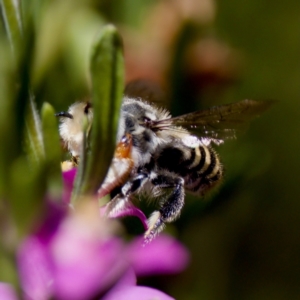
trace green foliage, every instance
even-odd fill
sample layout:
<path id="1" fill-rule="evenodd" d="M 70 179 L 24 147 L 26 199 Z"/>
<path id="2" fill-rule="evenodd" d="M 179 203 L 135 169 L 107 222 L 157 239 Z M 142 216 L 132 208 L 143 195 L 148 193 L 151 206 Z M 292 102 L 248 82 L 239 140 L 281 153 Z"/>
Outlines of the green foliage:
<path id="1" fill-rule="evenodd" d="M 57 34 L 53 35 L 53 24 L 58 32 L 64 27 L 64 15 L 72 9 L 74 15 L 79 13 L 75 9 L 72 1 L 63 4 L 46 2 L 22 2 L 22 12 L 19 6 L 14 6 L 15 2 L 3 0 L 1 4 L 2 11 L 8 36 L 12 55 L 2 46 L 0 51 L 7 60 L 2 59 L 0 63 L 0 93 L 1 97 L 0 124 L 0 137 L 3 142 L 0 152 L 0 220 L 1 240 L 0 247 L 0 261 L 1 271 L 7 276 L 0 276 L 2 280 L 7 280 L 16 283 L 14 254 L 21 240 L 43 222 L 46 211 L 46 199 L 53 201 L 61 201 L 62 188 L 61 161 L 62 156 L 59 137 L 57 120 L 53 106 L 45 101 L 45 97 L 41 91 L 47 73 L 56 59 L 61 55 L 64 41 L 57 39 Z M 110 25 L 102 29 L 94 45 L 91 60 L 92 95 L 94 108 L 94 124 L 89 143 L 92 147 L 88 150 L 98 154 L 93 156 L 88 152 L 84 154 L 78 177 L 76 190 L 78 194 L 89 194 L 94 193 L 106 174 L 109 164 L 114 152 L 118 119 L 123 90 L 123 52 L 121 39 L 116 29 Z M 61 22 L 52 22 L 56 11 Z M 75 6 L 88 8 L 78 2 Z M 37 107 L 41 104 L 41 118 Z M 23 17 L 24 25 L 22 28 L 20 15 Z M 44 47 L 47 42 L 51 44 L 50 48 Z"/>
<path id="2" fill-rule="evenodd" d="M 30 163 L 35 164 L 41 163 L 45 156 L 45 151 L 44 144 L 43 135 L 41 127 L 41 121 L 32 95 L 31 94 L 26 119 L 26 128 L 25 143 L 25 147 Z"/>
<path id="3" fill-rule="evenodd" d="M 42 117 L 42 124 L 43 138 L 45 150 L 45 162 L 48 174 L 47 173 L 48 187 L 48 192 L 53 199 L 59 200 L 61 195 L 62 188 L 60 163 L 62 155 L 60 146 L 59 141 L 59 136 L 57 128 L 58 127 L 54 109 L 49 103 L 44 103 L 42 107 L 41 113 Z"/>
<path id="4" fill-rule="evenodd" d="M 16 54 L 17 49 L 21 44 L 22 28 L 21 19 L 21 15 L 16 1 L 10 0 L 1 0 L 1 8 L 3 12 L 3 15 L 7 32 L 10 42 L 13 54 Z"/>
<path id="5" fill-rule="evenodd" d="M 121 39 L 116 29 L 111 24 L 102 29 L 94 45 L 91 57 L 92 91 L 93 115 L 93 125 L 91 133 L 91 141 L 90 139 L 91 148 L 84 159 L 86 168 L 82 185 L 82 194 L 92 194 L 96 192 L 105 176 L 114 152 L 119 115 L 123 92 L 123 76 L 124 78 L 123 63 L 122 44 Z"/>

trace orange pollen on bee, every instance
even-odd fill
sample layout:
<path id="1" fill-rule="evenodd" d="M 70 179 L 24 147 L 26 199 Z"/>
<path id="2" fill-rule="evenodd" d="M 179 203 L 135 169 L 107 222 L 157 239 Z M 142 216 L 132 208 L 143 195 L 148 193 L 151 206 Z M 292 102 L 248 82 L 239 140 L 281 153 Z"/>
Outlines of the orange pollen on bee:
<path id="1" fill-rule="evenodd" d="M 130 175 L 131 172 L 134 165 L 133 161 L 131 157 L 132 141 L 132 136 L 127 133 L 122 137 L 121 141 L 117 144 L 113 159 L 107 175 L 104 181 L 100 187 L 98 191 L 98 195 L 100 198 L 108 194 L 115 188 L 124 184 Z"/>
<path id="2" fill-rule="evenodd" d="M 120 158 L 118 159 L 124 158 L 131 159 L 132 140 L 132 136 L 128 133 L 126 133 L 121 140 L 117 145 L 114 156 L 116 158 Z"/>

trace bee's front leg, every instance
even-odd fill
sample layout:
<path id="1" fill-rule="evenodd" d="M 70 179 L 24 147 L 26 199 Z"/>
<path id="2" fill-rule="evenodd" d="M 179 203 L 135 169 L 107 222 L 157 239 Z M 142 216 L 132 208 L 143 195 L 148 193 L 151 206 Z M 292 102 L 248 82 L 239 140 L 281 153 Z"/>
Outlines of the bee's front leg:
<path id="1" fill-rule="evenodd" d="M 110 217 L 112 217 L 123 210 L 129 205 L 130 206 L 131 204 L 130 199 L 130 195 L 136 191 L 143 186 L 145 182 L 148 178 L 149 174 L 145 173 L 140 173 L 134 177 L 124 184 L 119 193 L 113 197 L 113 198 L 108 204 L 106 210 L 106 215 Z"/>
<path id="2" fill-rule="evenodd" d="M 172 188 L 172 192 L 162 205 L 159 211 L 155 211 L 151 216 L 148 221 L 149 228 L 145 234 L 145 242 L 147 243 L 151 241 L 159 232 L 163 230 L 165 223 L 171 222 L 178 217 L 184 204 L 184 199 L 185 195 L 184 188 L 184 182 L 183 178 L 177 176 L 171 173 L 164 172 L 163 174 L 158 174 L 151 178 L 151 183 L 155 186 L 159 188 Z"/>

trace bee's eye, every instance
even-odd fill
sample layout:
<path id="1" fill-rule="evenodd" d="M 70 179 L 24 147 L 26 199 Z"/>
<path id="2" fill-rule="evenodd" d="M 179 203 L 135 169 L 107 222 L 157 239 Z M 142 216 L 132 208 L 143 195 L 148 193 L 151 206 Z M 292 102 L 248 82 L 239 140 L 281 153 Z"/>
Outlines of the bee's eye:
<path id="1" fill-rule="evenodd" d="M 144 116 L 143 121 L 146 125 L 149 124 L 152 120 L 150 118 L 146 117 L 145 118 Z"/>
<path id="2" fill-rule="evenodd" d="M 144 116 L 142 120 L 143 120 L 143 122 L 142 126 L 144 126 L 144 127 L 152 129 L 153 125 L 153 122 L 155 122 L 151 119 L 145 116 Z"/>
<path id="3" fill-rule="evenodd" d="M 58 117 L 63 117 L 73 119 L 73 115 L 68 112 L 62 111 L 63 112 L 56 113 L 55 116 Z"/>

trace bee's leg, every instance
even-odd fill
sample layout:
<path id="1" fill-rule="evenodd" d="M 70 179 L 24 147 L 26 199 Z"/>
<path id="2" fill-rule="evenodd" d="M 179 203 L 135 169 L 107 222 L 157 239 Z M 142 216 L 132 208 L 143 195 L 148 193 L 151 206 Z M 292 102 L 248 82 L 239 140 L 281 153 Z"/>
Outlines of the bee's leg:
<path id="1" fill-rule="evenodd" d="M 167 173 L 168 174 L 159 174 L 151 179 L 152 184 L 160 188 L 172 188 L 172 192 L 164 202 L 159 211 L 155 211 L 151 216 L 148 221 L 149 228 L 145 234 L 145 241 L 146 243 L 150 241 L 161 231 L 162 231 L 166 222 L 171 222 L 178 217 L 184 204 L 184 195 L 185 197 L 184 188 L 184 180 L 180 177 Z"/>
<path id="2" fill-rule="evenodd" d="M 107 206 L 106 213 L 108 216 L 112 217 L 120 212 L 126 208 L 126 207 L 131 205 L 130 199 L 130 195 L 143 186 L 143 185 L 150 175 L 146 173 L 140 173 L 135 177 L 130 180 L 126 183 L 124 185 L 121 189 L 119 193 L 109 202 Z"/>
<path id="3" fill-rule="evenodd" d="M 110 200 L 106 207 L 105 212 L 106 215 L 113 218 L 117 216 L 118 216 L 118 214 L 125 210 L 127 206 L 128 206 L 130 202 L 129 197 L 125 196 L 120 193 Z"/>
<path id="4" fill-rule="evenodd" d="M 143 186 L 145 182 L 149 177 L 149 174 L 147 173 L 140 173 L 135 177 L 133 178 L 124 185 L 121 190 L 122 194 L 127 196 L 133 193 Z"/>
<path id="5" fill-rule="evenodd" d="M 73 165 L 73 167 L 77 167 L 79 163 L 79 156 L 73 156 L 72 154 L 71 161 Z"/>

